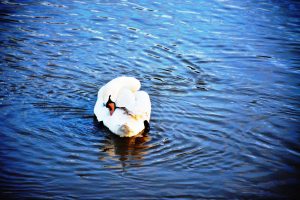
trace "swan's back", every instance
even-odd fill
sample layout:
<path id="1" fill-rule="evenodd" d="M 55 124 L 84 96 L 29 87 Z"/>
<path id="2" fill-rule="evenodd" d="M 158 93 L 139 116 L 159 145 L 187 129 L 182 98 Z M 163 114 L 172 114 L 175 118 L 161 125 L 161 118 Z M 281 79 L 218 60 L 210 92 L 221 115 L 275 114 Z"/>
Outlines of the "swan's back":
<path id="1" fill-rule="evenodd" d="M 118 94 L 121 89 L 128 89 L 133 92 L 135 92 L 139 90 L 141 86 L 140 81 L 135 78 L 131 77 L 119 77 L 117 78 L 116 78 L 107 83 L 104 87 L 105 87 L 102 92 L 103 92 L 102 95 L 104 101 L 107 101 L 110 95 L 113 101 L 116 101 Z"/>

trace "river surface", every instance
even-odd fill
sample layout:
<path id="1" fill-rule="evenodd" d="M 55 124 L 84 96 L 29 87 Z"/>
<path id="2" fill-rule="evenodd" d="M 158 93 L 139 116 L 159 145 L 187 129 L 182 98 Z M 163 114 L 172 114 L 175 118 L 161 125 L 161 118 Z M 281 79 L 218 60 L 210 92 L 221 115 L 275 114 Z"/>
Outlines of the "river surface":
<path id="1" fill-rule="evenodd" d="M 295 1 L 255 0 L 238 1 L 224 0 L 202 1 L 191 0 L 173 1 L 98 0 L 92 1 L 77 1 L 61 0 L 38 1 L 32 0 L 22 1 L 2 0 L 0 6 L 0 186 L 2 199 L 34 198 L 39 199 L 123 199 L 252 198 L 295 198 L 299 194 L 300 142 L 299 128 L 300 110 L 300 4 Z M 98 89 L 110 80 L 121 75 L 134 76 L 141 81 L 143 90 L 148 92 L 152 100 L 151 129 L 146 136 L 123 139 L 112 134 L 93 120 L 93 110 Z"/>

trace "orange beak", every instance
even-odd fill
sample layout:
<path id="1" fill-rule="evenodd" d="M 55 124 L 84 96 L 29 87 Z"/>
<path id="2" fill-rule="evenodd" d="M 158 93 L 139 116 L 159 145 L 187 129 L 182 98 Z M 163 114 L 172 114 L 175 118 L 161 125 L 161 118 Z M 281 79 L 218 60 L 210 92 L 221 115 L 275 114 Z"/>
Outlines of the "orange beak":
<path id="1" fill-rule="evenodd" d="M 114 112 L 115 110 L 115 104 L 113 103 L 109 103 L 108 106 L 110 113 L 111 116 Z"/>

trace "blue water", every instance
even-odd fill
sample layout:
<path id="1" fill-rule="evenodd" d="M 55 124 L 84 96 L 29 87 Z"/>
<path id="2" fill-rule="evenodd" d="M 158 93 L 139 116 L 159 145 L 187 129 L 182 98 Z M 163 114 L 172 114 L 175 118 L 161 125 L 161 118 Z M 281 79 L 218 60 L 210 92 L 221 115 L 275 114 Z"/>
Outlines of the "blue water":
<path id="1" fill-rule="evenodd" d="M 200 1 L 193 0 L 171 1 L 98 0 L 90 1 L 49 0 L 45 1 L 16 1 L 6 0 L 0 2 L 0 85 L 0 186 L 2 199 L 48 199 L 111 199 L 226 198 L 296 198 L 299 188 L 300 150 L 299 146 L 300 92 L 300 4 L 296 1 L 255 0 L 237 1 L 226 0 Z M 93 121 L 93 110 L 98 89 L 109 80 L 121 75 L 134 76 L 141 81 L 143 90 L 148 91 L 152 102 L 151 131 L 143 137 L 120 139 Z"/>

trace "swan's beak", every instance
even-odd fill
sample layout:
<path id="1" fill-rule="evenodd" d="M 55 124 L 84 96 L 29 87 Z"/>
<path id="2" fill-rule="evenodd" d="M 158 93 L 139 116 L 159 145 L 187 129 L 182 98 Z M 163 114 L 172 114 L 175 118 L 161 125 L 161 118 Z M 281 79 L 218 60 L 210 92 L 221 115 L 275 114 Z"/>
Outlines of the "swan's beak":
<path id="1" fill-rule="evenodd" d="M 115 110 L 115 104 L 113 103 L 108 103 L 108 107 L 110 112 L 111 117 L 114 112 Z"/>

